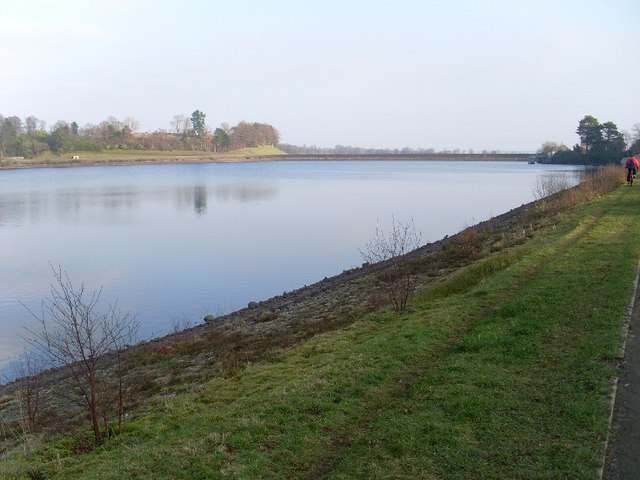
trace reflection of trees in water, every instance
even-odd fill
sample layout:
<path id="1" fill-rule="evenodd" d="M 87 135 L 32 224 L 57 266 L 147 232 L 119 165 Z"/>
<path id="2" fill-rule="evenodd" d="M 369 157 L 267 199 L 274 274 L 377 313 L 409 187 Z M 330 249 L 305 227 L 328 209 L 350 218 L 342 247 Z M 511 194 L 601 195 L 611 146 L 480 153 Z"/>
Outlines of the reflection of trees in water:
<path id="1" fill-rule="evenodd" d="M 120 187 L 116 188 L 105 188 L 101 194 L 103 205 L 108 209 L 133 208 L 137 202 L 138 195 L 134 188 L 130 187 Z"/>
<path id="2" fill-rule="evenodd" d="M 181 187 L 173 189 L 173 196 L 175 204 L 179 210 L 189 210 L 193 209 L 199 216 L 207 213 L 207 202 L 208 194 L 206 185 L 194 185 L 196 186 Z"/>
<path id="3" fill-rule="evenodd" d="M 42 216 L 42 209 L 48 205 L 33 199 L 34 195 L 9 195 L 0 193 L 0 226 L 20 224 L 24 222 L 28 214 L 30 219 L 37 220 Z"/>
<path id="4" fill-rule="evenodd" d="M 159 202 L 172 198 L 179 209 L 183 210 L 192 209 L 199 215 L 207 213 L 209 195 L 213 194 L 216 201 L 247 203 L 271 200 L 278 194 L 277 186 L 261 184 L 238 183 L 208 187 L 204 185 L 195 185 L 177 187 L 169 189 L 158 187 L 147 189 L 139 189 L 129 186 L 106 186 L 98 189 L 82 188 L 67 188 L 54 191 L 33 191 L 18 195 L 0 194 L 0 225 L 22 224 L 26 221 L 38 223 L 42 219 L 53 216 L 64 221 L 79 222 L 85 219 L 105 215 L 112 221 L 128 221 L 130 213 L 138 207 L 141 202 L 148 200 Z"/>
<path id="5" fill-rule="evenodd" d="M 277 194 L 277 188 L 274 186 L 243 184 L 237 184 L 235 185 L 224 185 L 216 188 L 216 198 L 221 201 L 237 201 L 241 203 L 269 200 L 274 198 Z"/>
<path id="6" fill-rule="evenodd" d="M 207 211 L 207 194 L 206 187 L 202 186 L 195 186 L 194 189 L 194 209 L 197 214 L 205 214 Z"/>
<path id="7" fill-rule="evenodd" d="M 206 214 L 208 207 L 208 197 L 212 190 L 216 201 L 225 202 L 232 202 L 247 203 L 263 201 L 273 199 L 277 194 L 277 188 L 273 186 L 258 185 L 242 183 L 240 184 L 218 185 L 210 189 L 203 185 L 199 185 L 179 188 L 174 191 L 174 197 L 179 208 L 184 209 L 192 207 L 197 214 Z"/>
<path id="8" fill-rule="evenodd" d="M 111 217 L 122 212 L 128 212 L 135 208 L 141 197 L 140 193 L 129 187 L 106 187 L 98 190 L 83 188 L 67 188 L 51 192 L 43 191 L 32 191 L 25 194 L 11 195 L 0 195 L 0 224 L 21 224 L 25 222 L 39 223 L 41 219 L 55 218 L 65 221 L 77 222 L 82 221 L 86 218 L 92 218 L 102 213 L 108 213 Z"/>
<path id="9" fill-rule="evenodd" d="M 20 205 L 20 202 L 14 202 L 10 201 L 9 197 L 4 198 L 6 197 L 0 193 L 0 226 L 6 226 L 16 222 L 15 213 L 16 209 L 14 205 L 16 204 Z"/>

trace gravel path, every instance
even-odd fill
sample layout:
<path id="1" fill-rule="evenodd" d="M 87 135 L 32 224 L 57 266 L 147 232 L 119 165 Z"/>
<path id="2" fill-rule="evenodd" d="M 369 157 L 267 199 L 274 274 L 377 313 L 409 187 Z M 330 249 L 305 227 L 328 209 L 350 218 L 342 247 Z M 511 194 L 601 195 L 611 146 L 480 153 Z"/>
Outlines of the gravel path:
<path id="1" fill-rule="evenodd" d="M 629 328 L 624 349 L 624 355 L 620 366 L 611 427 L 611 434 L 608 444 L 604 469 L 602 478 L 610 480 L 631 480 L 640 479 L 640 334 L 640 292 L 638 288 L 638 281 L 636 278 L 636 287 L 631 312 Z"/>

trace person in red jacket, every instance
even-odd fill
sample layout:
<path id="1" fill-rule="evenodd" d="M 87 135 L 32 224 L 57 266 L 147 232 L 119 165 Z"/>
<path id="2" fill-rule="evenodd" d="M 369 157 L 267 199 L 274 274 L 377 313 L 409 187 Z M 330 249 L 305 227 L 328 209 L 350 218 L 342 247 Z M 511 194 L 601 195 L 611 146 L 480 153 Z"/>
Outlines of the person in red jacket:
<path id="1" fill-rule="evenodd" d="M 627 170 L 627 182 L 630 186 L 632 184 L 637 172 L 640 167 L 640 163 L 633 154 L 630 154 L 625 163 L 625 167 Z"/>

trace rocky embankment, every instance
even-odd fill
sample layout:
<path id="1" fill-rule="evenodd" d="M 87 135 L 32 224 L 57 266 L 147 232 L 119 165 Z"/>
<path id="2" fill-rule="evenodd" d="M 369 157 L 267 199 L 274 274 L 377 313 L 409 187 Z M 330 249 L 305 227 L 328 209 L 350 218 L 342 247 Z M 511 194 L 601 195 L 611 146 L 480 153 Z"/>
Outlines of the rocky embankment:
<path id="1" fill-rule="evenodd" d="M 126 353 L 137 388 L 144 392 L 143 398 L 158 393 L 169 394 L 173 391 L 192 388 L 212 376 L 232 371 L 249 361 L 258 361 L 278 358 L 281 350 L 313 335 L 346 325 L 368 312 L 386 307 L 389 303 L 379 279 L 391 265 L 392 260 L 344 271 L 340 274 L 263 301 L 250 302 L 247 307 L 224 316 L 215 317 L 207 314 L 202 324 L 129 347 Z M 462 231 L 457 234 L 423 246 L 403 257 L 409 267 L 417 289 L 443 278 L 448 274 L 491 253 L 522 242 L 544 222 L 544 216 L 531 215 L 533 204 L 527 204 Z M 63 369 L 46 371 L 43 382 L 53 388 L 64 385 L 67 375 Z M 0 399 L 9 399 L 15 388 L 15 384 L 0 385 Z"/>
<path id="2" fill-rule="evenodd" d="M 217 318 L 210 316 L 205 317 L 206 328 L 219 328 L 225 325 L 241 324 L 248 328 L 263 330 L 270 328 L 260 324 L 278 325 L 278 328 L 287 329 L 291 321 L 313 323 L 332 322 L 341 317 L 355 316 L 382 306 L 384 300 L 377 278 L 392 264 L 391 260 L 371 265 L 364 263 L 362 267 L 346 270 L 336 276 L 324 279 L 314 284 L 259 302 L 250 302 L 246 308 Z M 527 215 L 532 204 L 527 204 L 433 243 L 429 243 L 406 255 L 419 288 L 482 256 L 490 249 L 500 249 L 515 243 L 520 243 L 534 227 Z M 198 333 L 199 327 L 192 331 Z"/>
<path id="3" fill-rule="evenodd" d="M 193 347 L 190 353 L 202 352 L 207 359 L 204 363 L 209 367 L 216 363 L 216 358 L 229 360 L 223 350 L 249 360 L 270 355 L 269 348 L 290 345 L 302 338 L 349 323 L 361 315 L 389 305 L 379 279 L 390 266 L 391 260 L 344 271 L 340 274 L 266 300 L 250 302 L 247 307 L 224 316 L 216 317 L 208 314 L 201 325 L 148 342 L 144 347 L 159 350 L 166 346 L 182 342 Z M 488 254 L 522 242 L 538 228 L 532 212 L 532 204 L 527 204 L 440 240 L 423 246 L 403 257 L 411 271 L 417 290 Z M 191 370 L 197 370 L 204 364 L 200 356 L 185 354 L 184 362 L 191 364 Z M 182 351 L 189 349 L 177 348 Z"/>

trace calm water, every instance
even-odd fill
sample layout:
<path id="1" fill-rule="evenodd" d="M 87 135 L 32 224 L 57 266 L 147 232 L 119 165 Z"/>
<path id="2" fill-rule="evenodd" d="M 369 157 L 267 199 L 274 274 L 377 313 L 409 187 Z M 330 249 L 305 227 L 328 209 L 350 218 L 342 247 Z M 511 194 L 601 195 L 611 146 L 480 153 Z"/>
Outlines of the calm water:
<path id="1" fill-rule="evenodd" d="M 279 162 L 236 164 L 169 165 L 0 171 L 0 366 L 24 348 L 22 325 L 35 325 L 23 304 L 36 310 L 47 295 L 53 278 L 50 265 L 62 266 L 76 285 L 84 282 L 89 291 L 103 287 L 103 302 L 117 302 L 121 309 L 136 315 L 141 322 L 141 338 L 168 333 L 176 322 L 200 323 L 205 314 L 223 314 L 245 306 L 249 301 L 264 299 L 341 272 L 362 262 L 359 251 L 373 234 L 377 223 L 389 226 L 392 215 L 402 222 L 413 220 L 424 241 L 432 241 L 532 200 L 538 176 L 565 169 L 577 181 L 575 168 L 499 162 L 472 162 L 360 161 L 356 162 Z"/>

